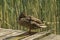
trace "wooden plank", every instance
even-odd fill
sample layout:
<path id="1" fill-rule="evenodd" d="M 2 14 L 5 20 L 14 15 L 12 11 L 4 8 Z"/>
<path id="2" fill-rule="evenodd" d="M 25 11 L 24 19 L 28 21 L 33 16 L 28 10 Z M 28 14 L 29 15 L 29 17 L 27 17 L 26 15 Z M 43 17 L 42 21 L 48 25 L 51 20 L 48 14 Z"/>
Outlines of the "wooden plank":
<path id="1" fill-rule="evenodd" d="M 12 30 L 1 29 L 0 32 L 0 37 L 7 35 L 13 32 Z"/>
<path id="2" fill-rule="evenodd" d="M 60 40 L 60 35 L 56 35 L 52 40 Z"/>
<path id="3" fill-rule="evenodd" d="M 14 34 L 12 36 L 22 34 L 26 32 L 21 30 L 17 30 L 7 29 L 1 29 L 0 32 L 0 38 L 2 36 Z M 18 33 L 19 34 L 17 34 L 17 33 Z"/>
<path id="4" fill-rule="evenodd" d="M 40 40 L 60 40 L 60 35 L 52 34 L 49 35 L 41 39 L 37 39 Z"/>
<path id="5" fill-rule="evenodd" d="M 48 31 L 40 32 L 33 35 L 26 38 L 20 40 L 33 40 L 37 38 L 41 37 L 49 33 L 51 33 L 51 30 Z"/>
<path id="6" fill-rule="evenodd" d="M 1 40 L 11 37 L 21 35 L 25 33 L 26 33 L 26 31 L 18 30 L 6 29 L 1 29 L 0 27 L 0 40 Z"/>
<path id="7" fill-rule="evenodd" d="M 26 32 L 14 32 L 12 33 L 7 35 L 2 38 L 5 39 L 5 40 L 11 37 L 12 37 L 24 34 Z"/>
<path id="8" fill-rule="evenodd" d="M 40 39 L 37 40 L 51 40 L 57 35 L 53 34 L 51 34 L 49 35 L 44 37 Z"/>

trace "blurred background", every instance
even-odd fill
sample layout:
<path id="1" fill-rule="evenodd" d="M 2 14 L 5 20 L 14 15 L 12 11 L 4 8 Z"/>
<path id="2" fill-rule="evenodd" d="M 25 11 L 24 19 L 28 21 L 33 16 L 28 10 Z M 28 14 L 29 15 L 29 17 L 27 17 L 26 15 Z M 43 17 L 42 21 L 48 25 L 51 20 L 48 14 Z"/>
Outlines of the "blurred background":
<path id="1" fill-rule="evenodd" d="M 45 29 L 37 29 L 34 31 L 40 31 L 38 32 L 45 30 L 45 31 L 50 30 L 52 30 L 53 29 L 55 34 L 60 34 L 60 7 L 59 9 L 60 5 L 60 0 L 0 0 L 0 28 L 13 29 L 22 30 L 26 30 L 24 31 L 28 30 L 28 29 L 22 26 L 20 26 L 17 22 L 17 18 L 18 18 L 20 13 L 24 10 L 25 10 L 26 14 L 29 15 L 33 16 L 39 19 L 43 20 L 44 23 L 49 25 L 46 25 L 49 27 Z"/>

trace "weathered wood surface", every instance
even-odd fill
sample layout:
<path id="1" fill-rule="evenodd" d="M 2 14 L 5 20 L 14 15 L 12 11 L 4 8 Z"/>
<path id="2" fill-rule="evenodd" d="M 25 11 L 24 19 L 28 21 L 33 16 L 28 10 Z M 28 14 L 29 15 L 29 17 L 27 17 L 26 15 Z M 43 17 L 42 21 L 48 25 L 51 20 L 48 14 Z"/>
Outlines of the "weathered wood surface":
<path id="1" fill-rule="evenodd" d="M 26 38 L 22 39 L 23 40 L 60 40 L 60 35 L 52 34 L 42 37 L 44 38 L 38 38 L 41 37 L 41 36 L 46 34 L 46 31 L 44 34 L 42 33 L 35 34 Z M 48 33 L 48 32 L 47 31 L 47 33 Z M 38 39 L 36 39 L 36 38 L 37 38 Z"/>
<path id="2" fill-rule="evenodd" d="M 46 36 L 43 35 L 49 34 L 47 33 L 51 33 L 51 31 L 47 31 L 43 32 L 37 33 L 36 34 L 29 36 L 28 36 L 24 38 L 19 40 L 60 40 L 60 35 L 52 34 Z M 26 33 L 25 31 L 15 30 L 10 29 L 6 29 L 0 28 L 0 40 L 5 40 L 3 39 L 7 40 L 5 39 L 7 38 L 20 35 Z M 45 37 L 41 38 L 39 37 L 42 37 L 43 36 Z M 25 36 L 26 36 L 26 35 L 25 34 Z"/>
<path id="3" fill-rule="evenodd" d="M 33 35 L 25 38 L 23 39 L 20 40 L 33 40 L 37 38 L 41 37 L 49 33 L 51 33 L 51 30 L 48 31 L 40 32 Z"/>
<path id="4" fill-rule="evenodd" d="M 49 35 L 41 39 L 37 39 L 40 40 L 60 40 L 60 35 L 52 34 L 50 35 Z"/>
<path id="5" fill-rule="evenodd" d="M 25 33 L 25 31 L 18 30 L 6 29 L 0 28 L 0 40 L 2 40 L 9 37 L 17 36 Z"/>

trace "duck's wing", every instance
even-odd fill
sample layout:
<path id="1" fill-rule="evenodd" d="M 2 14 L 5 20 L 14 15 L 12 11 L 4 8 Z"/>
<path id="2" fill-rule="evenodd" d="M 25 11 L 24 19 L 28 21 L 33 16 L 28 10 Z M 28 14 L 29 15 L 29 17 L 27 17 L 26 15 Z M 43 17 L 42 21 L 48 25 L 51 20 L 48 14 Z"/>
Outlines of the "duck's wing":
<path id="1" fill-rule="evenodd" d="M 33 21 L 39 24 L 42 24 L 42 21 L 41 20 L 36 18 L 32 16 L 29 16 L 29 20 Z"/>
<path id="2" fill-rule="evenodd" d="M 42 23 L 42 21 L 32 16 L 30 16 L 26 19 L 30 20 L 30 22 L 32 25 L 36 25 L 38 27 L 42 28 L 46 28 L 47 26 L 46 25 Z"/>
<path id="3" fill-rule="evenodd" d="M 35 25 L 37 27 L 41 28 L 45 28 L 48 27 L 44 24 L 40 24 L 33 21 L 31 21 L 31 25 Z"/>

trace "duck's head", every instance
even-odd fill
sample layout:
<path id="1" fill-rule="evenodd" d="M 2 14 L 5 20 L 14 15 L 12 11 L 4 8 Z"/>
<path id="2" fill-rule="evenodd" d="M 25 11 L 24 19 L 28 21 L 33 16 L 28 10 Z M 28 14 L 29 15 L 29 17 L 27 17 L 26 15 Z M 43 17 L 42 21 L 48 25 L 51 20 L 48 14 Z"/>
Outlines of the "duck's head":
<path id="1" fill-rule="evenodd" d="M 19 16 L 19 21 L 21 18 L 25 18 L 27 16 L 24 10 L 23 12 L 21 12 Z"/>

